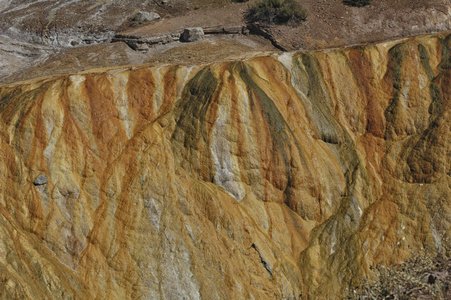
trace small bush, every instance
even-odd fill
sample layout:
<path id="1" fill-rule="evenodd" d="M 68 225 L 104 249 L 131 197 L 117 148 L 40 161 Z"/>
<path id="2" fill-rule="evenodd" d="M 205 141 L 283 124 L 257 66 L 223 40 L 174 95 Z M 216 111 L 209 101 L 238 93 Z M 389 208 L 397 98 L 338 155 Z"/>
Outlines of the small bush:
<path id="1" fill-rule="evenodd" d="M 361 7 L 366 6 L 370 4 L 372 0 L 343 0 L 343 3 L 346 5 L 350 6 Z"/>
<path id="2" fill-rule="evenodd" d="M 264 1 L 255 4 L 249 8 L 245 15 L 246 22 L 252 23 L 259 22 L 267 24 L 281 24 L 296 25 L 303 21 L 307 19 L 308 13 L 299 3 L 294 0 L 262 0 Z"/>

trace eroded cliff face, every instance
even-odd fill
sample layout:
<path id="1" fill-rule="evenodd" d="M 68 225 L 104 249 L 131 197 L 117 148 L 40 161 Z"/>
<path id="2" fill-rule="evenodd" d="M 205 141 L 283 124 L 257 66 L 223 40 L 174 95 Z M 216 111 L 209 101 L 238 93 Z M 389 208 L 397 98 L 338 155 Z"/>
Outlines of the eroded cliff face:
<path id="1" fill-rule="evenodd" d="M 406 40 L 341 50 L 264 56 L 246 60 L 193 67 L 179 65 L 140 67 L 66 76 L 2 87 L 0 91 L 0 294 L 2 298 L 155 299 L 248 299 L 340 298 L 379 262 L 397 263 L 423 251 L 431 255 L 450 252 L 451 186 L 451 63 L 450 58 L 451 36 L 427 36 Z M 34 182 L 43 173 L 49 182 Z"/>

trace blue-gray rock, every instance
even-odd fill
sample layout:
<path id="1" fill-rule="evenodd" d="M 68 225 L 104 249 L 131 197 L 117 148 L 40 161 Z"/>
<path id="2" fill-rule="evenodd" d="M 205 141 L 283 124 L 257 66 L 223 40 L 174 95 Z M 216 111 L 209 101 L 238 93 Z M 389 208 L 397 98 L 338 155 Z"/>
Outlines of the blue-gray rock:
<path id="1" fill-rule="evenodd" d="M 44 185 L 48 183 L 48 180 L 45 174 L 42 174 L 34 180 L 33 184 L 36 186 Z"/>

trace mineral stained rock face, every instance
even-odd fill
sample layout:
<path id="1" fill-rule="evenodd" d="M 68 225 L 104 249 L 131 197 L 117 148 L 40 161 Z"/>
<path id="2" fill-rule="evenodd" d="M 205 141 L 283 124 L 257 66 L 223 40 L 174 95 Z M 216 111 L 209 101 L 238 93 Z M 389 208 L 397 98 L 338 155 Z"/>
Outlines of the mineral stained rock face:
<path id="1" fill-rule="evenodd" d="M 195 67 L 179 66 L 158 66 L 108 70 L 41 80 L 1 87 L 0 96 L 0 293 L 1 298 L 60 299 L 259 299 L 340 298 L 379 262 L 398 263 L 422 251 L 432 255 L 450 251 L 451 187 L 451 36 L 427 36 L 400 41 L 332 51 L 275 55 Z M 45 185 L 36 186 L 32 183 L 42 173 L 49 179 Z"/>

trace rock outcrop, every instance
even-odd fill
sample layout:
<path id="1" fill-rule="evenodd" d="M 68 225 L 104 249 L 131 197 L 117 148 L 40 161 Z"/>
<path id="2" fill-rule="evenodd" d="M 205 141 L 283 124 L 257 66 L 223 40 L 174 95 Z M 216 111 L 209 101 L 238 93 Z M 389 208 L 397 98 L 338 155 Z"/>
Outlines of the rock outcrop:
<path id="1" fill-rule="evenodd" d="M 107 70 L 38 80 L 0 87 L 0 294 L 2 298 L 57 299 L 75 298 L 88 299 L 260 299 L 341 298 L 379 262 L 399 263 L 419 252 L 450 254 L 451 186 L 451 89 L 451 36 L 438 35 L 330 51 L 288 53 L 201 66 L 165 65 Z M 45 173 L 48 183 L 34 186 L 34 180 Z"/>
<path id="2" fill-rule="evenodd" d="M 204 35 L 204 33 L 203 28 L 199 27 L 195 27 L 191 28 L 185 28 L 180 38 L 181 41 L 184 42 L 195 42 L 200 40 L 203 39 Z"/>
<path id="3" fill-rule="evenodd" d="M 42 174 L 38 176 L 33 182 L 33 183 L 35 186 L 39 186 L 44 185 L 48 183 L 48 179 L 45 174 Z"/>
<path id="4" fill-rule="evenodd" d="M 155 20 L 160 19 L 160 15 L 154 12 L 145 12 L 139 11 L 134 15 L 133 20 L 134 22 L 141 23 Z"/>

